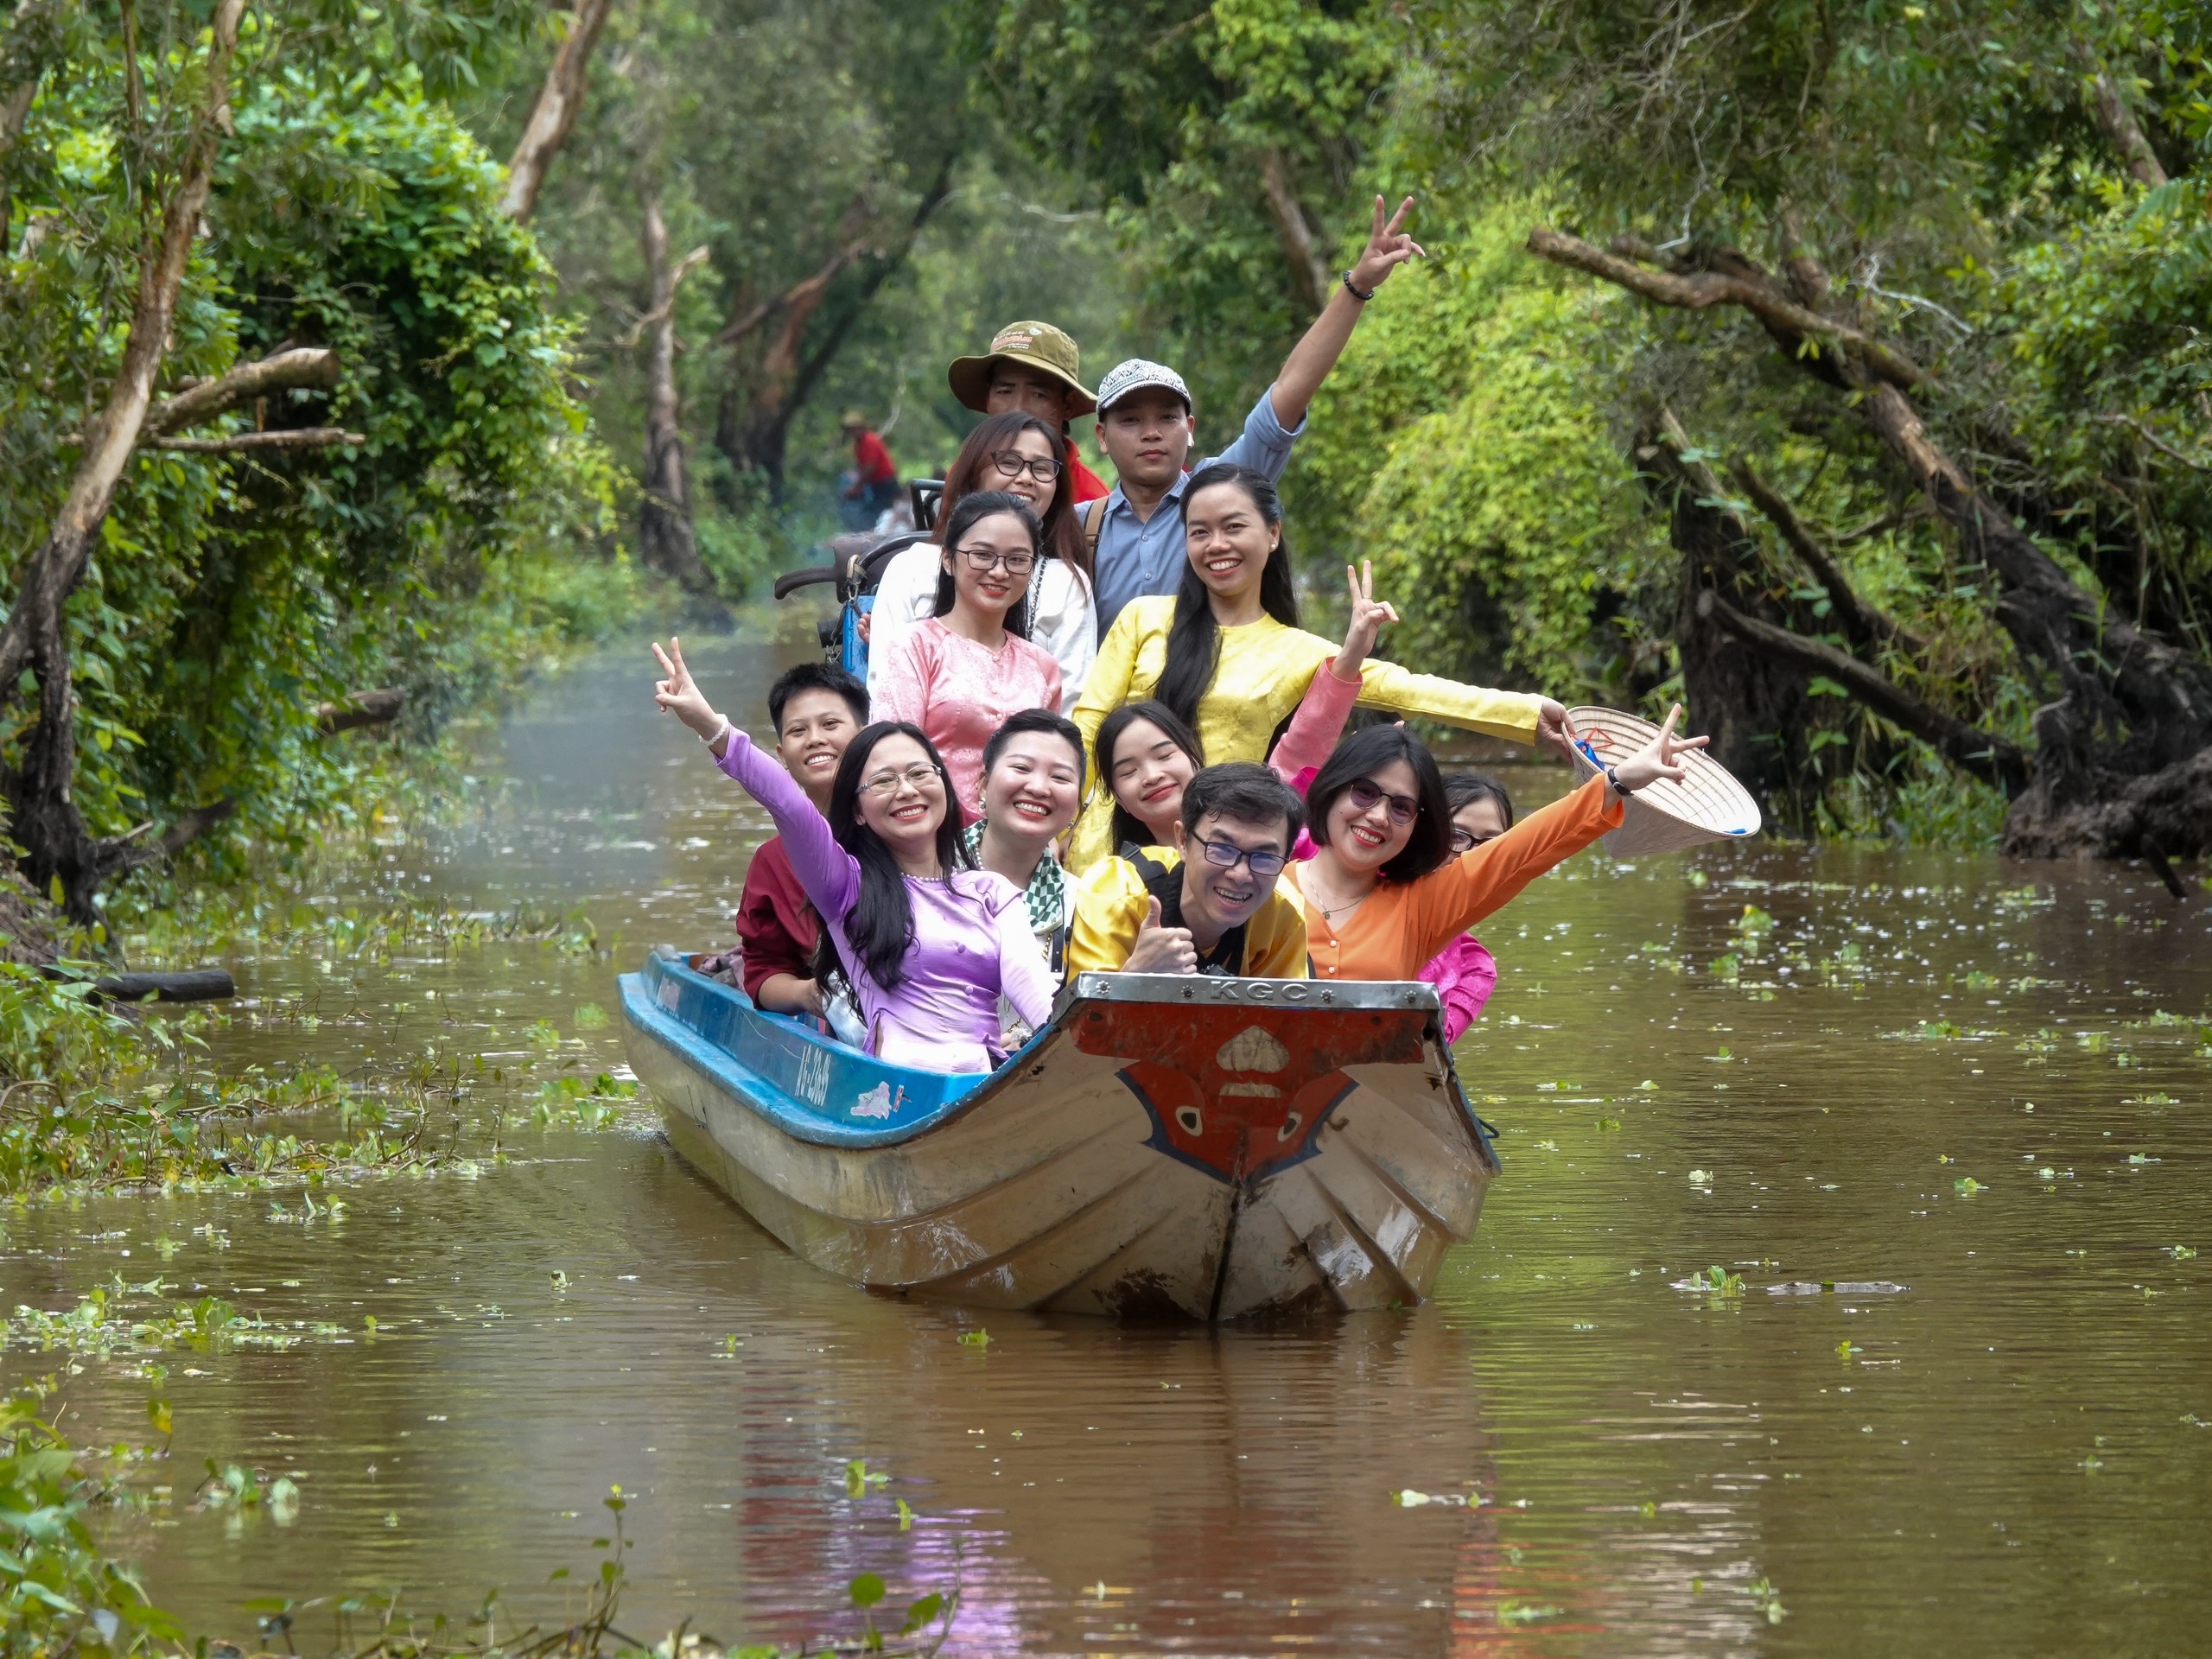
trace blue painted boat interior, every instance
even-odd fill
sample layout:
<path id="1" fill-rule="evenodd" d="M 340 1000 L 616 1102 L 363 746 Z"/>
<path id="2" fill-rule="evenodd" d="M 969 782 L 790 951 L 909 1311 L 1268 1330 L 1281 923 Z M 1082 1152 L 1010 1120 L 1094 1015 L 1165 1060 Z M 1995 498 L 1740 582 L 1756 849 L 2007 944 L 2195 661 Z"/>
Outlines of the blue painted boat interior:
<path id="1" fill-rule="evenodd" d="M 634 1027 L 701 1069 L 734 1099 L 798 1140 L 855 1148 L 896 1144 L 943 1121 L 990 1077 L 988 1074 L 948 1075 L 892 1066 L 820 1034 L 788 1017 L 760 1010 L 736 988 L 700 975 L 676 959 L 654 953 L 640 972 L 620 976 L 625 1015 Z"/>

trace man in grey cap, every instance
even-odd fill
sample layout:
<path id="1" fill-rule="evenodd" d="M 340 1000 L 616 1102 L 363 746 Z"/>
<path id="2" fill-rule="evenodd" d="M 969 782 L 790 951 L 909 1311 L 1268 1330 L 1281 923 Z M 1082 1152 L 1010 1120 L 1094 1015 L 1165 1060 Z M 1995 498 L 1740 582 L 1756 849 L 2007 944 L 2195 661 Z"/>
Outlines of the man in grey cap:
<path id="1" fill-rule="evenodd" d="M 1187 385 L 1173 370 L 1141 359 L 1119 364 L 1100 380 L 1097 394 L 1097 438 L 1119 472 L 1119 483 L 1103 502 L 1083 506 L 1084 528 L 1096 545 L 1096 604 L 1101 639 L 1125 605 L 1135 597 L 1175 593 L 1185 557 L 1179 518 L 1179 497 L 1189 474 L 1217 460 L 1242 465 L 1275 480 L 1284 470 L 1313 397 L 1338 359 L 1367 302 L 1397 266 L 1426 252 L 1400 228 L 1414 201 L 1409 196 L 1385 223 L 1383 198 L 1377 195 L 1367 246 L 1250 412 L 1238 437 L 1211 460 L 1186 466 L 1197 429 Z"/>

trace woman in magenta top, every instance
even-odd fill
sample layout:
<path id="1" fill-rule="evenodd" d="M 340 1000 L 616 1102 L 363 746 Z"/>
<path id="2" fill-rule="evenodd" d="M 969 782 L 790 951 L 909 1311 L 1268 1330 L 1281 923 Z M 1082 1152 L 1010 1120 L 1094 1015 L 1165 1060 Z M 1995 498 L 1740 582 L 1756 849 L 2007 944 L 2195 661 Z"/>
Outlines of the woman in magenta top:
<path id="1" fill-rule="evenodd" d="M 943 758 L 963 812 L 970 820 L 982 817 L 982 752 L 988 741 L 1010 715 L 1035 707 L 1058 711 L 1061 689 L 1059 665 L 1052 654 L 1021 635 L 1020 605 L 1036 566 L 1040 535 L 1039 522 L 1026 501 L 1008 493 L 989 491 L 964 494 L 952 510 L 944 533 L 935 613 L 915 626 L 893 648 L 873 709 L 879 719 L 911 723 L 924 733 Z"/>
<path id="2" fill-rule="evenodd" d="M 672 639 L 669 653 L 653 647 L 666 677 L 656 684 L 656 702 L 706 741 L 720 767 L 769 810 L 806 895 L 825 923 L 823 949 L 834 950 L 858 996 L 872 1053 L 892 1064 L 940 1072 L 988 1072 L 1003 1058 L 999 1009 L 1001 994 L 1033 1029 L 1047 1023 L 1057 988 L 1030 925 L 1023 893 L 1001 874 L 976 869 L 961 844 L 944 766 L 924 734 L 908 725 L 878 721 L 856 735 L 841 760 L 825 818 L 786 771 L 707 703 Z"/>

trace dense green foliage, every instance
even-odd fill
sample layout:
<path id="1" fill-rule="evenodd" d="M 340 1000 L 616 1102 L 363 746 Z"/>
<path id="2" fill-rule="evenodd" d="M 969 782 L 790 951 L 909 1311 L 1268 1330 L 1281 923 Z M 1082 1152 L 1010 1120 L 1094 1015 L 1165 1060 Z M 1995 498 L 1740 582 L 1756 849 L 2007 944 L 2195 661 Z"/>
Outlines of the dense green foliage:
<path id="1" fill-rule="evenodd" d="M 404 29 L 332 33 L 308 8 L 250 31 L 235 79 L 231 134 L 180 304 L 162 391 L 289 346 L 329 346 L 342 365 L 336 391 L 281 392 L 194 434 L 332 425 L 362 434 L 360 447 L 228 454 L 139 449 L 68 615 L 79 709 L 78 800 L 97 835 L 223 797 L 241 809 L 211 850 L 232 861 L 257 842 L 297 847 L 354 792 L 370 762 L 359 743 L 317 738 L 315 705 L 365 686 L 404 686 L 417 734 L 496 693 L 545 651 L 602 632 L 633 602 L 633 580 L 611 546 L 622 485 L 570 391 L 570 330 L 552 308 L 553 280 L 528 232 L 499 213 L 501 169 L 429 89 Z M 0 541 L 14 561 L 35 547 L 70 481 L 80 429 L 114 374 L 136 283 L 158 134 L 134 137 L 131 62 L 95 18 L 68 34 L 10 160 L 13 215 L 0 284 L 0 361 L 10 365 L 0 418 Z M 449 74 L 461 35 L 499 24 L 497 10 L 439 19 L 414 46 Z"/>

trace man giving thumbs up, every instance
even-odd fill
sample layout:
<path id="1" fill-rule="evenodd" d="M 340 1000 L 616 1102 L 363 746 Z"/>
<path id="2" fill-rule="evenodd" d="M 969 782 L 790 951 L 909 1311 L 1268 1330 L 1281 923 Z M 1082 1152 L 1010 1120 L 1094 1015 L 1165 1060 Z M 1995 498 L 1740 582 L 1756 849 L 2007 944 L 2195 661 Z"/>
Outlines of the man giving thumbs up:
<path id="1" fill-rule="evenodd" d="M 1069 972 L 1115 971 L 1292 978 L 1307 977 L 1306 945 L 1302 906 L 1278 882 L 1305 811 L 1299 797 L 1267 767 L 1241 761 L 1204 768 L 1186 785 L 1173 848 L 1149 848 L 1101 861 L 1084 875 L 1077 891 L 1066 960 Z"/>

